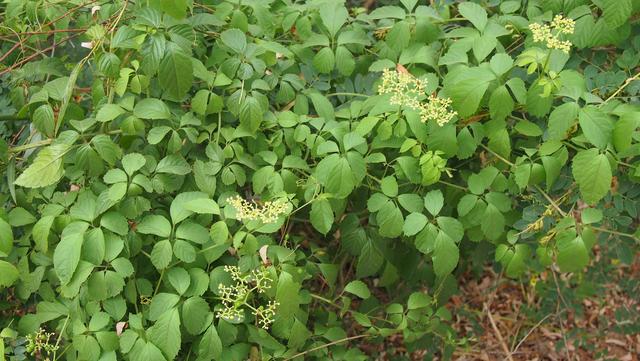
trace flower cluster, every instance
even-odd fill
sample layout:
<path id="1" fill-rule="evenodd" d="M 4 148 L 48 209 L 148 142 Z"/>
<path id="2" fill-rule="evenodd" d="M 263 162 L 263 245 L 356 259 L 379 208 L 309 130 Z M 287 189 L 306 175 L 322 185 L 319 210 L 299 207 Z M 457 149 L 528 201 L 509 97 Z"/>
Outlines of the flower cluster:
<path id="1" fill-rule="evenodd" d="M 439 98 L 434 95 L 430 95 L 427 103 L 422 105 L 420 109 L 421 118 L 423 122 L 427 120 L 435 120 L 439 126 L 442 126 L 450 121 L 457 113 L 449 110 L 452 101 L 448 98 Z"/>
<path id="2" fill-rule="evenodd" d="M 382 78 L 382 82 L 379 86 L 378 91 L 379 94 L 392 94 L 390 101 L 392 105 L 407 106 L 419 110 L 420 104 L 418 97 L 423 94 L 426 86 L 426 82 L 416 78 L 407 73 L 384 69 Z"/>
<path id="3" fill-rule="evenodd" d="M 256 292 L 261 295 L 271 288 L 273 282 L 267 269 L 265 268 L 256 269 L 248 273 L 242 273 L 237 266 L 225 266 L 224 269 L 231 277 L 236 284 L 227 287 L 221 283 L 217 286 L 219 291 L 223 308 L 217 312 L 216 317 L 220 318 L 232 323 L 240 323 L 244 321 L 244 313 L 245 307 L 249 309 L 255 317 L 257 322 L 262 328 L 267 329 L 274 320 L 276 309 L 279 304 L 274 301 L 268 301 L 266 306 L 262 305 L 255 307 L 248 303 L 250 296 Z"/>
<path id="4" fill-rule="evenodd" d="M 390 104 L 394 105 L 405 106 L 420 111 L 421 122 L 425 122 L 429 120 L 434 120 L 440 126 L 442 126 L 450 121 L 458 113 L 450 110 L 451 100 L 447 98 L 439 98 L 434 95 L 430 95 L 426 103 L 421 102 L 419 98 L 424 93 L 427 82 L 416 78 L 407 73 L 386 69 L 383 71 L 382 82 L 378 88 L 378 94 L 391 94 Z"/>
<path id="5" fill-rule="evenodd" d="M 226 201 L 231 204 L 236 211 L 236 219 L 242 221 L 249 220 L 247 221 L 259 220 L 263 223 L 271 223 L 276 221 L 278 217 L 286 213 L 287 209 L 287 202 L 281 198 L 274 201 L 269 201 L 265 202 L 261 205 L 259 205 L 254 202 L 250 202 L 236 195 Z"/>
<path id="6" fill-rule="evenodd" d="M 32 355 L 39 354 L 39 355 L 46 354 L 48 355 L 58 350 L 59 346 L 51 343 L 51 337 L 55 334 L 46 332 L 42 327 L 38 331 L 33 334 L 26 335 L 27 342 L 26 351 Z M 49 360 L 48 357 L 43 360 Z"/>
<path id="7" fill-rule="evenodd" d="M 545 24 L 533 23 L 529 25 L 529 28 L 532 33 L 534 42 L 541 43 L 545 43 L 546 47 L 550 49 L 558 49 L 568 54 L 572 44 L 569 40 L 560 40 L 561 35 L 573 34 L 575 27 L 575 23 L 572 19 L 563 17 L 562 15 L 556 15 L 550 24 L 551 25 Z"/>

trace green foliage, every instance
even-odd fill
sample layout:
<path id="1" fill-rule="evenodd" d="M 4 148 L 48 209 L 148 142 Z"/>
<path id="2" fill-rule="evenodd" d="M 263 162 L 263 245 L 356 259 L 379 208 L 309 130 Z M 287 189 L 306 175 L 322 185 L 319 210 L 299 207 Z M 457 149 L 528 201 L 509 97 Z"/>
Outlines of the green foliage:
<path id="1" fill-rule="evenodd" d="M 54 47 L 26 62 L 10 41 L 1 43 L 0 92 L 2 191 L 3 211 L 0 215 L 0 295 L 11 295 L 26 312 L 11 313 L 0 322 L 0 354 L 19 357 L 25 341 L 43 328 L 54 331 L 59 359 L 78 360 L 367 360 L 372 356 L 346 342 L 357 337 L 375 344 L 399 334 L 407 347 L 446 357 L 463 342 L 450 325 L 451 315 L 445 306 L 456 287 L 455 277 L 488 263 L 511 278 L 528 277 L 552 267 L 579 274 L 591 263 L 593 247 L 613 235 L 637 243 L 640 118 L 638 67 L 640 56 L 636 3 L 629 0 L 572 1 L 440 2 L 434 7 L 410 0 L 374 9 L 348 8 L 340 1 L 315 2 L 117 1 L 97 6 L 60 2 L 43 6 L 41 0 L 10 0 L 3 5 L 3 38 L 25 33 L 23 52 L 51 43 Z M 534 41 L 531 24 L 552 24 L 557 14 L 576 22 L 573 33 Z M 413 84 L 416 94 L 393 92 Z M 383 71 L 398 88 L 383 83 Z M 13 309 L 6 296 L 1 309 Z"/>

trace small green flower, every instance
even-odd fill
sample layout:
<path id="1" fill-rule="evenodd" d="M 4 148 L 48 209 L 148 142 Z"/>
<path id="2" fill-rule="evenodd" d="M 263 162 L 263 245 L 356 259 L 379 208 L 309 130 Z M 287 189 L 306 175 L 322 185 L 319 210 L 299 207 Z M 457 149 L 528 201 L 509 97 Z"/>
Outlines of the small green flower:
<path id="1" fill-rule="evenodd" d="M 247 220 L 250 221 L 259 220 L 263 223 L 274 223 L 279 217 L 287 212 L 287 207 L 288 205 L 286 201 L 282 199 L 278 199 L 274 201 L 268 201 L 261 205 L 259 205 L 254 202 L 250 202 L 237 196 L 236 196 L 226 200 L 236 210 L 236 219 L 243 221 Z"/>
<path id="2" fill-rule="evenodd" d="M 378 89 L 378 94 L 391 94 L 390 103 L 393 105 L 406 106 L 415 110 L 420 111 L 420 117 L 422 122 L 426 122 L 433 119 L 439 126 L 443 126 L 456 116 L 457 112 L 449 110 L 451 103 L 451 99 L 447 98 L 440 98 L 433 94 L 429 96 L 426 103 L 419 100 L 424 93 L 427 82 L 416 78 L 407 73 L 396 71 L 392 71 L 388 69 L 384 69 L 381 83 Z"/>
<path id="3" fill-rule="evenodd" d="M 51 337 L 55 335 L 54 333 L 50 333 L 46 332 L 42 327 L 36 333 L 30 334 L 26 336 L 27 341 L 26 350 L 31 355 L 39 354 L 48 356 L 58 350 L 59 346 L 51 343 L 52 342 Z"/>
<path id="4" fill-rule="evenodd" d="M 273 322 L 278 303 L 274 301 L 269 300 L 266 306 L 260 305 L 255 307 L 250 303 L 250 299 L 256 300 L 258 294 L 264 294 L 271 286 L 273 282 L 267 269 L 263 268 L 255 269 L 248 273 L 242 273 L 237 266 L 224 266 L 225 271 L 229 273 L 235 284 L 228 286 L 221 284 L 218 285 L 222 307 L 215 316 L 235 324 L 244 322 L 245 318 L 245 308 L 248 308 L 256 318 L 257 323 L 264 329 L 268 329 L 269 325 Z"/>
<path id="5" fill-rule="evenodd" d="M 534 42 L 539 43 L 545 43 L 546 47 L 550 49 L 557 49 L 562 51 L 565 53 L 569 53 L 572 43 L 567 40 L 560 40 L 560 36 L 564 34 L 573 34 L 575 27 L 575 23 L 572 19 L 563 17 L 562 15 L 556 15 L 550 25 L 546 24 L 533 23 L 529 25 L 529 28 L 532 33 Z"/>

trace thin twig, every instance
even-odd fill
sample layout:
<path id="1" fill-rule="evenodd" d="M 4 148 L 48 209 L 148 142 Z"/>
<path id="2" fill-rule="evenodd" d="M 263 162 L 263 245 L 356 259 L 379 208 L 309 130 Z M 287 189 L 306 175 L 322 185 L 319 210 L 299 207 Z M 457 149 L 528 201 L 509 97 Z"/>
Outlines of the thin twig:
<path id="1" fill-rule="evenodd" d="M 617 90 L 604 101 L 601 105 L 603 105 L 609 101 L 610 99 L 614 98 L 627 86 L 634 80 L 638 79 L 640 76 L 640 72 L 634 76 L 627 79 L 625 81 Z"/>
<path id="2" fill-rule="evenodd" d="M 514 361 L 508 348 L 499 330 L 496 325 L 490 310 L 486 303 L 484 305 L 489 321 L 494 331 L 506 356 L 506 358 L 510 361 Z"/>
<path id="3" fill-rule="evenodd" d="M 285 359 L 284 361 L 288 361 L 304 355 L 308 353 L 316 351 L 336 344 L 362 338 L 369 337 L 372 335 L 365 334 L 363 335 L 358 335 L 345 338 L 315 347 L 305 351 L 299 353 L 291 357 Z"/>
<path id="4" fill-rule="evenodd" d="M 547 319 L 554 314 L 552 313 L 551 313 L 547 315 L 532 327 L 528 332 L 519 342 L 511 352 L 511 354 L 515 354 L 519 348 L 524 342 L 533 332 L 535 330 Z"/>
<path id="5" fill-rule="evenodd" d="M 22 44 L 19 40 L 18 42 L 16 42 L 12 48 L 11 48 L 4 54 L 0 57 L 0 62 L 4 61 L 10 54 Z"/>
<path id="6" fill-rule="evenodd" d="M 60 40 L 57 44 L 48 47 L 42 50 L 39 50 L 33 54 L 8 67 L 0 72 L 0 76 L 1 76 L 21 66 L 39 56 L 49 51 L 65 42 L 70 40 L 83 34 L 84 33 L 76 33 Z"/>

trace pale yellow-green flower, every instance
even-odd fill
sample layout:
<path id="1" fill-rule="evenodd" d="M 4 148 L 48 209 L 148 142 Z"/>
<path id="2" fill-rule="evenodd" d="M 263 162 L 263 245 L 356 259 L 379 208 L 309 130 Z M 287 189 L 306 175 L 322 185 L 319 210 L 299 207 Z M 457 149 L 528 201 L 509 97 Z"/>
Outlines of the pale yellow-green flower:
<path id="1" fill-rule="evenodd" d="M 378 89 L 378 94 L 392 94 L 390 101 L 391 105 L 407 106 L 416 109 L 419 107 L 418 97 L 424 93 L 426 82 L 414 77 L 409 74 L 396 71 L 392 71 L 388 69 L 384 69 L 381 83 Z"/>
<path id="2" fill-rule="evenodd" d="M 450 98 L 440 98 L 434 95 L 430 95 L 427 103 L 421 104 L 420 113 L 422 123 L 430 120 L 434 120 L 440 127 L 448 123 L 453 117 L 457 115 L 457 112 L 449 110 L 449 108 L 452 102 Z"/>
<path id="3" fill-rule="evenodd" d="M 550 24 L 533 23 L 529 25 L 529 29 L 532 33 L 534 42 L 539 43 L 544 43 L 548 49 L 556 49 L 564 52 L 569 53 L 572 43 L 567 40 L 562 40 L 559 38 L 563 35 L 573 34 L 575 27 L 575 23 L 572 19 L 563 17 L 562 15 L 556 15 Z"/>
<path id="4" fill-rule="evenodd" d="M 236 212 L 236 219 L 243 221 L 247 220 L 248 221 L 259 220 L 265 223 L 271 223 L 276 221 L 278 217 L 286 213 L 287 209 L 287 202 L 281 199 L 265 202 L 261 205 L 259 205 L 254 202 L 250 202 L 237 196 L 235 196 L 227 200 L 228 203 L 233 206 Z"/>
<path id="5" fill-rule="evenodd" d="M 420 118 L 422 122 L 433 120 L 440 126 L 442 126 L 450 121 L 457 113 L 449 109 L 452 101 L 448 98 L 440 98 L 434 95 L 429 96 L 427 102 L 421 102 L 420 97 L 424 95 L 427 81 L 418 79 L 407 73 L 385 69 L 383 70 L 382 81 L 378 88 L 378 94 L 391 94 L 390 104 L 394 105 L 405 106 L 420 112 Z"/>
<path id="6" fill-rule="evenodd" d="M 262 268 L 256 269 L 248 273 L 244 273 L 236 266 L 225 266 L 224 269 L 231 277 L 235 284 L 228 286 L 221 283 L 218 286 L 218 291 L 222 307 L 216 313 L 216 317 L 226 320 L 233 323 L 240 323 L 244 321 L 245 311 L 247 307 L 255 317 L 257 322 L 262 328 L 267 329 L 274 320 L 275 312 L 280 303 L 269 300 L 266 305 L 260 305 L 253 307 L 249 302 L 250 297 L 255 291 L 259 294 L 265 293 L 271 286 L 273 282 L 267 268 Z"/>

